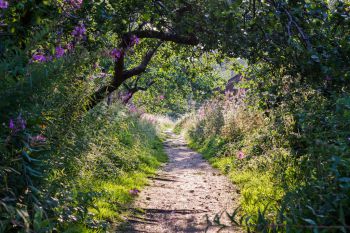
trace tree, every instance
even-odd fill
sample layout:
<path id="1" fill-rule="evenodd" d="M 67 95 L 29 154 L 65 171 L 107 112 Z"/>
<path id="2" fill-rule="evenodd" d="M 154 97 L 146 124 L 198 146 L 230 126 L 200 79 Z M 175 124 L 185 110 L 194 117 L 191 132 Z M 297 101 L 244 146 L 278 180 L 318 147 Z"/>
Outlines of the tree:
<path id="1" fill-rule="evenodd" d="M 93 107 L 107 96 L 116 90 L 122 85 L 122 83 L 134 76 L 139 75 L 145 71 L 149 63 L 157 50 L 163 41 L 170 41 L 181 44 L 194 45 L 198 44 L 198 39 L 193 36 L 181 36 L 174 34 L 164 32 L 154 31 L 144 30 L 146 31 L 134 31 L 130 33 L 126 34 L 122 36 L 122 40 L 119 47 L 121 48 L 119 57 L 115 60 L 114 69 L 114 73 L 112 81 L 109 85 L 104 86 L 101 88 L 91 96 L 91 100 L 88 105 L 88 109 Z M 161 42 L 159 42 L 152 48 L 146 53 L 143 59 L 139 65 L 131 69 L 125 70 L 124 59 L 125 55 L 125 51 L 134 42 L 131 40 L 139 38 L 153 38 L 161 40 Z"/>

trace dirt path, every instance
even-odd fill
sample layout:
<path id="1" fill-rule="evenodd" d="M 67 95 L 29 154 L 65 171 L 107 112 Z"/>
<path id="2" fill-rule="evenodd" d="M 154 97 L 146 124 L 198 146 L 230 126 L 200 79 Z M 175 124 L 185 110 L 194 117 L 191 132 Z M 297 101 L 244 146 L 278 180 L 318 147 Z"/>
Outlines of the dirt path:
<path id="1" fill-rule="evenodd" d="M 227 222 L 225 211 L 232 213 L 237 204 L 237 195 L 235 189 L 227 178 L 214 169 L 203 159 L 201 155 L 187 148 L 183 138 L 167 131 L 169 137 L 165 143 L 165 148 L 169 157 L 169 161 L 158 174 L 158 177 L 152 179 L 150 186 L 145 188 L 140 194 L 135 203 L 135 208 L 140 208 L 145 211 L 145 215 L 141 217 L 136 217 L 129 219 L 128 223 L 121 232 L 171 233 L 204 232 L 207 226 L 206 215 L 211 221 L 216 214 L 224 213 L 223 222 Z M 238 229 L 231 228 L 225 229 L 219 232 L 242 232 Z M 207 232 L 217 232 L 218 228 L 211 227 Z"/>

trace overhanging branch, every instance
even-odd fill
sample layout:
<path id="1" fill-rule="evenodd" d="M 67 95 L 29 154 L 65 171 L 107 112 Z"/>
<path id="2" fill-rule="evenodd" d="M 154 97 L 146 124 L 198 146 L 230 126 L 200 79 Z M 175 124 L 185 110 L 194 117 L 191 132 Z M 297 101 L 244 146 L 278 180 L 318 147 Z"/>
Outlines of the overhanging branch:
<path id="1" fill-rule="evenodd" d="M 199 41 L 198 38 L 194 35 L 185 36 L 167 32 L 164 32 L 152 30 L 137 30 L 128 33 L 124 35 L 125 40 L 127 41 L 126 37 L 127 38 L 129 38 L 133 35 L 135 35 L 140 38 L 149 38 L 158 39 L 164 41 L 171 41 L 179 44 L 196 45 L 200 42 Z"/>
<path id="2" fill-rule="evenodd" d="M 124 83 L 124 81 L 136 75 L 138 75 L 145 71 L 151 59 L 155 53 L 156 51 L 162 43 L 163 42 L 158 42 L 156 46 L 148 51 L 142 61 L 140 65 L 132 69 L 124 71 L 123 69 L 124 65 L 124 53 L 115 63 L 115 71 L 113 79 L 111 83 L 107 85 L 102 87 L 93 94 L 90 98 L 90 100 L 87 106 L 87 110 L 92 108 L 101 101 L 107 96 L 111 93 L 118 89 L 118 87 Z"/>
<path id="3" fill-rule="evenodd" d="M 159 42 L 156 46 L 148 51 L 142 61 L 140 65 L 136 67 L 129 70 L 124 71 L 122 77 L 123 80 L 125 80 L 136 75 L 138 75 L 142 73 L 146 70 L 148 64 L 156 51 L 162 43 L 163 42 Z"/>

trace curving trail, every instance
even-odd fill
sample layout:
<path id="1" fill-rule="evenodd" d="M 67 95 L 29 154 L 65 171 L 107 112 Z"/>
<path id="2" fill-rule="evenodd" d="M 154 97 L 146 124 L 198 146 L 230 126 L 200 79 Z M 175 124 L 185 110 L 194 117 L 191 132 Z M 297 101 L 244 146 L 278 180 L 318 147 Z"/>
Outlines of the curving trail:
<path id="1" fill-rule="evenodd" d="M 186 147 L 185 141 L 182 137 L 170 132 L 166 132 L 169 136 L 165 143 L 165 148 L 169 157 L 169 161 L 158 174 L 158 176 L 152 179 L 150 186 L 145 188 L 140 194 L 135 203 L 135 208 L 142 208 L 146 213 L 140 217 L 134 217 L 129 219 L 120 232 L 172 233 L 204 232 L 208 225 L 206 219 L 207 215 L 211 221 L 216 214 L 224 213 L 222 218 L 222 222 L 227 222 L 225 211 L 232 213 L 237 204 L 237 193 L 235 189 L 228 179 L 210 166 L 199 154 Z M 219 232 L 242 232 L 239 228 L 226 228 Z M 207 232 L 217 232 L 219 228 L 210 227 Z"/>

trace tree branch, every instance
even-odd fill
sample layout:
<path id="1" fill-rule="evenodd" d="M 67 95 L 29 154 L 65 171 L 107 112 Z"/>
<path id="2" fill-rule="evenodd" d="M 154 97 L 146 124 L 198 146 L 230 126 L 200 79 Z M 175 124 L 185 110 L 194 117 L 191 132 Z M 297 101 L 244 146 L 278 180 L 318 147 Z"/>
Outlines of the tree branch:
<path id="1" fill-rule="evenodd" d="M 146 70 L 147 66 L 152 58 L 156 51 L 162 43 L 163 42 L 159 42 L 154 48 L 149 50 L 143 59 L 140 65 L 132 69 L 124 71 L 122 77 L 123 80 L 125 80 L 136 75 L 138 75 L 142 73 Z"/>
<path id="2" fill-rule="evenodd" d="M 301 26 L 297 23 L 294 16 L 290 13 L 286 7 L 277 5 L 275 1 L 273 0 L 268 0 L 267 2 L 271 3 L 276 9 L 282 9 L 285 13 L 287 16 L 289 21 L 287 25 L 287 31 L 290 38 L 292 34 L 291 27 L 293 25 L 294 25 L 298 32 L 300 36 L 302 41 L 304 42 L 307 49 L 307 50 L 311 51 L 313 47 L 309 37 L 304 31 Z"/>
<path id="3" fill-rule="evenodd" d="M 91 109 L 102 100 L 111 93 L 118 89 L 120 85 L 121 85 L 125 82 L 124 81 L 136 75 L 140 74 L 146 70 L 148 64 L 155 53 L 156 51 L 162 43 L 163 42 L 158 42 L 156 46 L 152 49 L 151 49 L 147 52 L 140 65 L 130 70 L 128 70 L 124 71 L 124 52 L 122 55 L 115 63 L 114 71 L 114 75 L 113 79 L 111 83 L 98 89 L 90 98 L 90 100 L 87 106 L 87 110 Z"/>
<path id="4" fill-rule="evenodd" d="M 125 33 L 120 44 L 120 48 L 126 49 L 130 44 L 133 35 L 134 35 L 140 38 L 152 38 L 162 40 L 158 42 L 155 48 L 151 49 L 147 52 L 140 65 L 136 67 L 129 70 L 124 70 L 124 58 L 125 54 L 123 52 L 120 58 L 115 62 L 114 69 L 114 74 L 112 82 L 108 85 L 102 87 L 93 94 L 87 106 L 88 110 L 94 107 L 98 103 L 102 100 L 108 95 L 116 90 L 126 80 L 136 75 L 138 75 L 144 72 L 156 51 L 163 42 L 164 41 L 170 41 L 174 42 L 178 44 L 197 45 L 199 42 L 198 38 L 194 35 L 185 36 L 179 35 L 172 33 L 153 30 L 138 30 Z"/>
<path id="5" fill-rule="evenodd" d="M 150 38 L 159 39 L 165 41 L 171 41 L 179 44 L 196 45 L 200 42 L 199 41 L 198 38 L 194 35 L 184 36 L 171 33 L 152 30 L 137 30 L 128 33 L 124 35 L 124 40 L 126 41 L 130 40 L 127 38 L 129 38 L 133 35 L 135 35 L 140 38 Z"/>
<path id="6" fill-rule="evenodd" d="M 151 86 L 154 84 L 155 84 L 155 80 L 152 80 L 146 84 L 147 85 L 143 87 L 139 87 L 137 84 L 137 82 L 135 82 L 134 87 L 130 88 L 127 88 L 128 92 L 128 94 L 126 98 L 122 100 L 124 104 L 127 104 L 136 92 L 141 91 L 145 91 Z M 140 76 L 137 77 L 139 78 Z M 136 79 L 138 80 L 140 79 Z"/>

